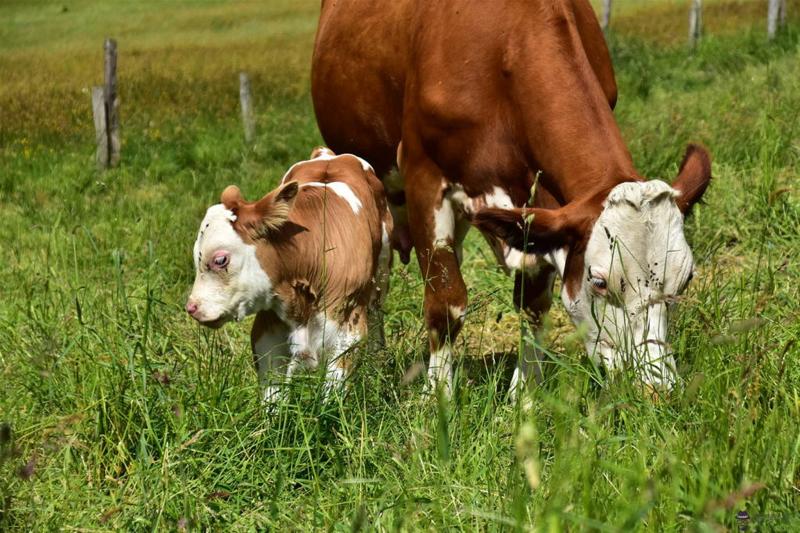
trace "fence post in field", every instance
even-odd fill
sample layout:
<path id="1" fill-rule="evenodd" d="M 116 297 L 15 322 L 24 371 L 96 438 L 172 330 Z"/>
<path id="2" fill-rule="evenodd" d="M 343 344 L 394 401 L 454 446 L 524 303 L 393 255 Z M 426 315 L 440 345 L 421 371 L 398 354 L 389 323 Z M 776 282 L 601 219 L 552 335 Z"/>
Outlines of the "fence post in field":
<path id="1" fill-rule="evenodd" d="M 786 0 L 769 0 L 768 9 L 768 39 L 772 40 L 779 28 L 784 27 L 786 20 Z"/>
<path id="2" fill-rule="evenodd" d="M 96 161 L 99 171 L 108 168 L 109 158 L 107 128 L 107 120 L 105 104 L 105 91 L 103 86 L 94 86 L 92 89 L 92 108 L 96 137 Z"/>
<path id="3" fill-rule="evenodd" d="M 240 84 L 240 99 L 245 141 L 252 144 L 255 134 L 255 122 L 253 112 L 249 78 L 246 72 L 240 72 L 239 78 Z"/>
<path id="4" fill-rule="evenodd" d="M 602 8 L 601 27 L 603 32 L 607 32 L 610 24 L 611 12 L 612 4 L 612 0 L 603 0 Z"/>
<path id="5" fill-rule="evenodd" d="M 107 38 L 104 44 L 104 68 L 105 98 L 108 146 L 108 166 L 113 167 L 119 166 L 120 158 L 120 148 L 119 101 L 117 93 L 117 76 L 116 72 L 117 62 L 117 44 L 115 39 Z"/>
<path id="6" fill-rule="evenodd" d="M 692 0 L 689 15 L 689 43 L 692 48 L 696 46 L 700 39 L 702 31 L 702 0 Z"/>

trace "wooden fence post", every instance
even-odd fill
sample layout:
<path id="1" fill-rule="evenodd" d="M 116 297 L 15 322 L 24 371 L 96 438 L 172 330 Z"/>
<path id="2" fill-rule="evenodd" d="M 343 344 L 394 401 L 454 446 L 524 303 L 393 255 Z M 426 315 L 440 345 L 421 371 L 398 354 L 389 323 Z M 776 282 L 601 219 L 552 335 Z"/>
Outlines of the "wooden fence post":
<path id="1" fill-rule="evenodd" d="M 109 160 L 107 126 L 107 119 L 105 103 L 105 92 L 104 87 L 98 86 L 92 87 L 92 107 L 96 138 L 96 162 L 99 170 L 105 170 L 108 166 Z"/>
<path id="2" fill-rule="evenodd" d="M 119 107 L 119 100 L 117 94 L 117 80 L 116 76 L 117 54 L 117 45 L 114 39 L 107 38 L 104 43 L 104 86 L 92 88 L 92 105 L 96 136 L 97 149 L 96 158 L 98 168 L 102 170 L 111 167 L 118 166 L 120 160 Z"/>
<path id="3" fill-rule="evenodd" d="M 117 42 L 113 39 L 107 38 L 104 43 L 105 59 L 104 57 L 105 91 L 105 96 L 108 130 L 108 144 L 109 158 L 108 162 L 109 166 L 114 167 L 118 166 L 120 161 L 120 150 L 121 146 L 119 128 L 119 101 L 117 93 L 117 76 L 116 72 L 117 62 Z"/>
<path id="4" fill-rule="evenodd" d="M 607 32 L 609 27 L 610 23 L 612 4 L 612 0 L 603 0 L 603 5 L 601 23 L 601 27 L 603 32 Z"/>
<path id="5" fill-rule="evenodd" d="M 249 76 L 244 72 L 240 72 L 239 78 L 240 84 L 240 99 L 245 140 L 248 144 L 253 142 L 255 134 L 255 124 L 252 105 Z"/>
<path id="6" fill-rule="evenodd" d="M 694 48 L 700 40 L 702 32 L 702 0 L 692 0 L 689 16 L 689 45 Z"/>
<path id="7" fill-rule="evenodd" d="M 769 0 L 768 7 L 768 19 L 767 23 L 768 39 L 770 40 L 774 39 L 776 32 L 785 25 L 786 17 L 786 0 Z"/>

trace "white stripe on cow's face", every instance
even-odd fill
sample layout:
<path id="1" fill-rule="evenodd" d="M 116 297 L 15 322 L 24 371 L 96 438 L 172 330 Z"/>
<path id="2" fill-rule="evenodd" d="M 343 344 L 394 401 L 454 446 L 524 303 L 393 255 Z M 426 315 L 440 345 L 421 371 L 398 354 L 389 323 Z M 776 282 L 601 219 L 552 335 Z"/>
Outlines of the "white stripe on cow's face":
<path id="1" fill-rule="evenodd" d="M 233 228 L 232 223 L 237 218 L 220 203 L 209 208 L 201 225 L 194 247 L 194 260 L 196 268 L 196 276 L 189 300 L 198 307 L 193 316 L 202 323 L 212 323 L 216 326 L 230 320 L 241 320 L 247 315 L 269 307 L 272 297 L 272 282 L 262 268 L 256 256 L 256 249 L 254 245 L 246 244 Z M 211 269 L 209 265 L 216 253 L 223 250 L 228 254 L 228 265 L 220 269 Z"/>
<path id="2" fill-rule="evenodd" d="M 323 187 L 329 189 L 349 204 L 354 214 L 358 214 L 363 205 L 360 200 L 349 185 L 343 182 L 329 182 L 325 183 L 319 182 L 309 182 L 301 184 L 301 187 L 309 186 L 310 187 Z"/>

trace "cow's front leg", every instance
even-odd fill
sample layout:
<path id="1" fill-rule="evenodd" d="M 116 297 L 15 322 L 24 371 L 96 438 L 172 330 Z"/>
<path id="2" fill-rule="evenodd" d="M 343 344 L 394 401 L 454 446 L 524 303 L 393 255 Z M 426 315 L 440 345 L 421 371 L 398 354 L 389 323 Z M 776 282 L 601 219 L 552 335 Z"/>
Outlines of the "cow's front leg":
<path id="1" fill-rule="evenodd" d="M 283 378 L 289 361 L 289 327 L 272 311 L 260 311 L 256 315 L 251 332 L 251 346 L 262 395 L 262 401 L 268 406 L 280 399 L 280 383 L 277 379 L 279 373 Z"/>
<path id="2" fill-rule="evenodd" d="M 407 185 L 408 212 L 411 222 L 411 231 L 413 243 L 425 283 L 424 312 L 429 337 L 430 357 L 428 369 L 428 386 L 443 385 L 446 394 L 452 394 L 452 346 L 463 324 L 467 301 L 467 292 L 460 270 L 456 251 L 460 243 L 455 242 L 456 234 L 456 218 L 452 202 L 446 195 L 447 182 L 432 163 L 403 167 Z"/>
<path id="3" fill-rule="evenodd" d="M 521 270 L 515 271 L 514 300 L 514 305 L 522 315 L 522 344 L 517 366 L 513 375 L 510 386 L 510 393 L 512 400 L 528 382 L 531 375 L 539 383 L 543 378 L 542 363 L 545 359 L 545 355 L 538 346 L 542 339 L 542 326 L 545 315 L 549 311 L 552 301 L 552 290 L 555 277 L 555 268 L 538 258 L 534 265 L 527 265 Z"/>

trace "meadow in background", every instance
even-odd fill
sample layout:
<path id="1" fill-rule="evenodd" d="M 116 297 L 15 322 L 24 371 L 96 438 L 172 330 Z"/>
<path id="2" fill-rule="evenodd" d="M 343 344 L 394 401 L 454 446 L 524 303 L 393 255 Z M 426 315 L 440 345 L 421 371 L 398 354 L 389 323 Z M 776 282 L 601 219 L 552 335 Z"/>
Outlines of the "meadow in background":
<path id="1" fill-rule="evenodd" d="M 448 403 L 423 397 L 419 363 L 427 350 L 421 311 L 422 284 L 417 266 L 395 266 L 387 308 L 387 350 L 363 355 L 348 395 L 333 404 L 322 404 L 319 375 L 294 381 L 288 401 L 268 416 L 259 403 L 248 338 L 249 322 L 210 332 L 195 325 L 182 309 L 194 275 L 190 249 L 205 209 L 233 182 L 251 199 L 272 188 L 288 167 L 320 143 L 308 92 L 310 57 L 319 5 L 317 0 L 211 1 L 192 2 L 63 0 L 0 3 L 0 233 L 4 255 L 0 289 L 0 530 L 85 529 L 387 529 L 710 530 L 738 527 L 736 513 L 743 510 L 763 529 L 795 531 L 800 527 L 800 367 L 800 195 L 797 185 L 800 156 L 800 1 L 789 1 L 789 25 L 773 43 L 766 42 L 766 1 L 705 1 L 705 36 L 696 51 L 686 49 L 686 1 L 616 2 L 609 39 L 620 90 L 617 116 L 638 169 L 646 176 L 672 179 L 687 141 L 704 142 L 714 157 L 714 182 L 686 227 L 699 269 L 671 325 L 683 388 L 662 402 L 648 402 L 626 378 L 607 382 L 586 362 L 582 344 L 556 299 L 547 344 L 553 359 L 545 385 L 531 389 L 528 412 L 508 402 L 505 358 L 513 358 L 519 341 L 509 279 L 499 272 L 489 250 L 475 232 L 466 241 L 464 273 L 471 294 L 467 322 L 457 348 L 464 356 L 459 393 Z M 123 149 L 120 169 L 96 172 L 89 88 L 102 82 L 102 41 L 108 35 L 118 39 Z M 238 103 L 238 76 L 242 69 L 251 75 L 259 132 L 252 147 L 243 142 Z"/>

